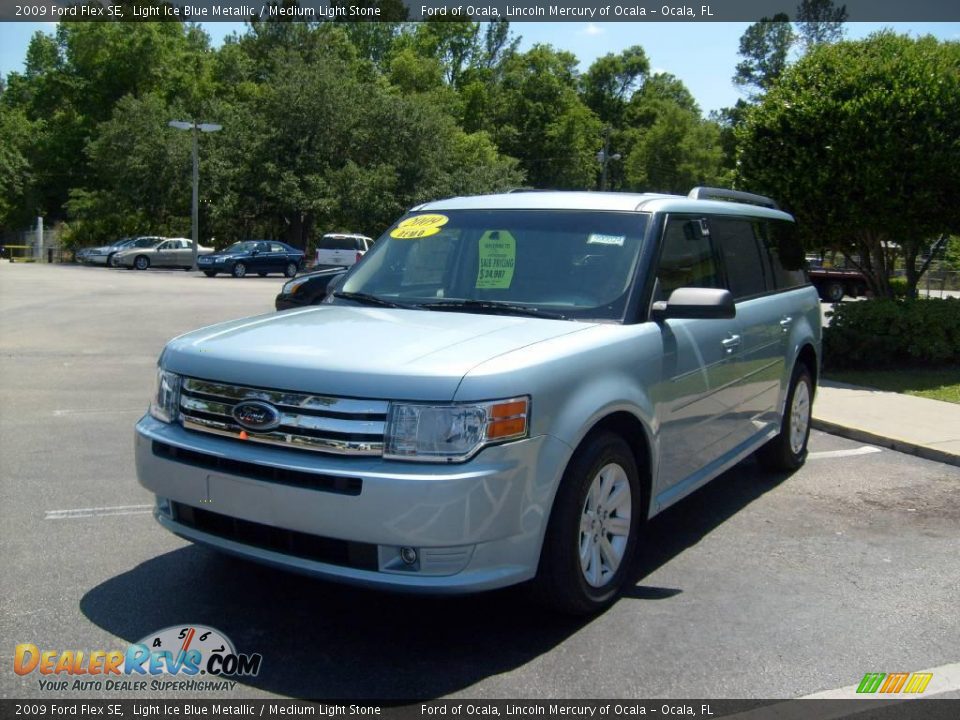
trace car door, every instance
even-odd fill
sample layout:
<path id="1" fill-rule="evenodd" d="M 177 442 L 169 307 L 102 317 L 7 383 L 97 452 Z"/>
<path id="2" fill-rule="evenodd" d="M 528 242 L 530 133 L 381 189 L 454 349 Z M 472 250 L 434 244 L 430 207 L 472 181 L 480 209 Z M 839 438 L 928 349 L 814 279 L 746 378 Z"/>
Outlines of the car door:
<path id="1" fill-rule="evenodd" d="M 192 267 L 193 263 L 193 246 L 192 241 L 181 239 L 176 241 L 176 246 L 175 250 L 176 260 L 175 265 L 178 267 Z"/>
<path id="2" fill-rule="evenodd" d="M 154 254 L 151 264 L 155 266 L 162 266 L 164 267 L 176 264 L 176 257 L 175 246 L 178 242 L 171 240 L 165 240 L 158 245 Z"/>
<path id="3" fill-rule="evenodd" d="M 270 247 L 271 267 L 270 272 L 283 273 L 288 262 L 292 261 L 297 263 L 297 259 L 293 257 L 292 249 L 280 243 L 275 242 L 271 242 Z"/>
<path id="4" fill-rule="evenodd" d="M 735 436 L 738 442 L 744 442 L 776 426 L 779 388 L 785 365 L 784 333 L 780 321 L 778 300 L 772 294 L 776 286 L 768 257 L 757 233 L 760 223 L 754 218 L 717 216 L 709 218 L 709 226 L 722 260 L 726 286 L 734 297 L 741 344 L 737 362 L 739 367 L 737 384 L 729 389 L 735 420 Z"/>
<path id="5" fill-rule="evenodd" d="M 732 385 L 736 383 L 740 372 L 741 332 L 736 318 L 728 319 L 669 319 L 659 323 L 663 349 L 661 379 L 654 393 L 659 433 L 660 459 L 657 482 L 657 492 L 661 501 L 669 503 L 673 496 L 682 495 L 706 477 L 708 466 L 719 460 L 735 446 Z M 657 268 L 654 300 L 668 300 L 673 290 L 682 287 L 723 288 L 723 278 L 706 220 L 700 216 L 672 215 L 667 217 L 661 237 L 660 257 Z"/>

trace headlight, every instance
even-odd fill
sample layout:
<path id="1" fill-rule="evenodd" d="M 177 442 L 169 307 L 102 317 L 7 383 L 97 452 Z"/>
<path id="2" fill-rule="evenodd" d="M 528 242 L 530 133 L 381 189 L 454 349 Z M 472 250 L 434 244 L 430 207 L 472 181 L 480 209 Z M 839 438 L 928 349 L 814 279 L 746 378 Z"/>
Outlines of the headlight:
<path id="1" fill-rule="evenodd" d="M 158 368 L 156 378 L 156 385 L 149 412 L 151 416 L 164 422 L 170 423 L 177 420 L 179 411 L 179 402 L 181 379 L 179 375 Z"/>
<path id="2" fill-rule="evenodd" d="M 301 286 L 310 279 L 305 277 L 287 281 L 282 288 L 282 293 L 288 295 L 297 293 L 301 287 Z"/>
<path id="3" fill-rule="evenodd" d="M 391 403 L 386 427 L 384 457 L 388 459 L 451 462 L 466 461 L 485 445 L 527 437 L 530 402 L 528 396 L 473 404 L 432 405 Z"/>

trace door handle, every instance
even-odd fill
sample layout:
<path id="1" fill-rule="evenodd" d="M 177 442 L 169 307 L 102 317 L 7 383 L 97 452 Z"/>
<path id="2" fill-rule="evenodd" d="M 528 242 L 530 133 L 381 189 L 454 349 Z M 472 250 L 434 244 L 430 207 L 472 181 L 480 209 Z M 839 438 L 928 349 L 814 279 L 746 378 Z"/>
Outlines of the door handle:
<path id="1" fill-rule="evenodd" d="M 730 336 L 721 341 L 721 343 L 726 353 L 732 353 L 741 345 L 741 339 L 739 335 L 730 335 Z"/>
<path id="2" fill-rule="evenodd" d="M 785 316 L 780 320 L 779 324 L 781 328 L 784 333 L 788 332 L 792 324 L 793 318 L 789 316 Z"/>

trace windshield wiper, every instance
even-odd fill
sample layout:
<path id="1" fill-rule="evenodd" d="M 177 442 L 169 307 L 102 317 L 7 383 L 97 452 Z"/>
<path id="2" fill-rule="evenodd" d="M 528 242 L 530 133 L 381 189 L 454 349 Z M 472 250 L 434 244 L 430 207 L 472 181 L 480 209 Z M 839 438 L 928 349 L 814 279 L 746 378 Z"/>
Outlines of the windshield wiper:
<path id="1" fill-rule="evenodd" d="M 567 319 L 565 315 L 557 312 L 547 311 L 534 306 L 519 305 L 507 302 L 497 301 L 465 300 L 447 300 L 433 302 L 421 303 L 415 306 L 419 309 L 447 311 L 468 310 L 472 311 L 487 312 L 494 314 L 518 315 L 551 319 Z"/>
<path id="2" fill-rule="evenodd" d="M 342 292 L 333 292 L 333 297 L 354 301 L 363 304 L 385 307 L 410 309 L 414 306 L 393 302 L 368 293 Z"/>

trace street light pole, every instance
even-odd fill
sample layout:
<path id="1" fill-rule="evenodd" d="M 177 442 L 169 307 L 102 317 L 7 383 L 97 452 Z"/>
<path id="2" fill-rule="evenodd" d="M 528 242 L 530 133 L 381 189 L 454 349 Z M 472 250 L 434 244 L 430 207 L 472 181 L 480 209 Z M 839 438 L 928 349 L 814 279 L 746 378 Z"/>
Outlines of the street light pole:
<path id="1" fill-rule="evenodd" d="M 175 121 L 169 121 L 168 126 L 183 130 L 192 130 L 192 241 L 193 245 L 192 252 L 192 270 L 196 271 L 198 267 L 197 263 L 199 240 L 199 222 L 198 218 L 199 210 L 199 169 L 198 146 L 198 132 L 216 132 L 222 129 L 222 125 L 209 123 L 198 123 L 194 121 Z"/>
<path id="2" fill-rule="evenodd" d="M 607 171 L 609 160 L 617 160 L 621 159 L 621 153 L 616 153 L 610 156 L 609 149 L 609 137 L 611 130 L 610 126 L 606 126 L 603 131 L 604 142 L 603 147 L 596 155 L 597 159 L 601 164 L 601 173 L 600 190 L 604 192 L 607 188 Z"/>

